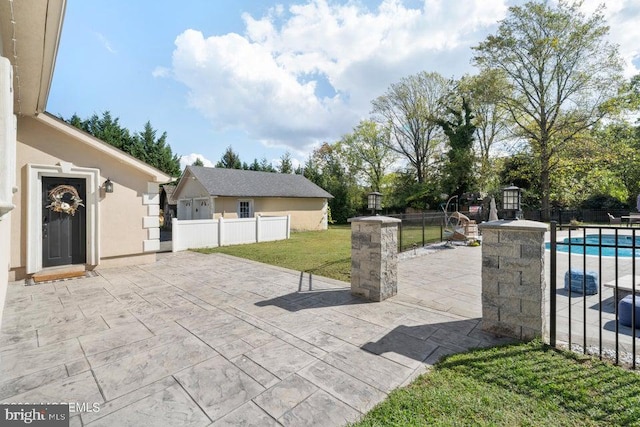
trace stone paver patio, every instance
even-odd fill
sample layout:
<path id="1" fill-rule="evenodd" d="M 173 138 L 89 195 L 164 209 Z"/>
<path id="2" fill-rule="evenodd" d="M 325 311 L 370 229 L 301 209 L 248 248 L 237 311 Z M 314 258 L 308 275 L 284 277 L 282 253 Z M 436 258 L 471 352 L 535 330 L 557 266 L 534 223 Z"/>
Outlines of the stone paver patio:
<path id="1" fill-rule="evenodd" d="M 29 286 L 17 282 L 10 284 L 0 338 L 0 402 L 72 402 L 71 425 L 107 426 L 144 425 L 251 425 L 338 426 L 358 419 L 395 388 L 407 384 L 445 354 L 505 342 L 481 331 L 480 248 L 454 248 L 400 261 L 399 295 L 380 303 L 368 303 L 350 295 L 349 284 L 223 255 L 205 255 L 188 252 L 159 255 L 156 264 L 129 268 L 102 269 L 96 277 Z"/>

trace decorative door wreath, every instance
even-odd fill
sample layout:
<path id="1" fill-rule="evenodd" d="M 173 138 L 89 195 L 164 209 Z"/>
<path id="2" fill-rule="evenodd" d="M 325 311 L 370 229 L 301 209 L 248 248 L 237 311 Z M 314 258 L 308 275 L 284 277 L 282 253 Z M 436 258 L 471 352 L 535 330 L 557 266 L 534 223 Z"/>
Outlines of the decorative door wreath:
<path id="1" fill-rule="evenodd" d="M 49 191 L 48 196 L 51 203 L 45 207 L 48 208 L 55 212 L 62 212 L 73 216 L 78 208 L 84 205 L 75 187 L 68 185 L 59 185 Z"/>

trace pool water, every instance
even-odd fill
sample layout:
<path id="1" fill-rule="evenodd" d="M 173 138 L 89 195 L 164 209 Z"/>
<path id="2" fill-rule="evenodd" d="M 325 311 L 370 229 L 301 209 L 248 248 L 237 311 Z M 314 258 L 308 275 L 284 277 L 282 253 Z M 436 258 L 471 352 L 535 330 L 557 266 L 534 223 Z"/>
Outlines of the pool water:
<path id="1" fill-rule="evenodd" d="M 584 255 L 586 248 L 586 255 L 598 256 L 600 254 L 603 256 L 614 257 L 617 249 L 617 257 L 632 257 L 634 249 L 633 236 L 619 235 L 616 243 L 616 236 L 611 234 L 605 234 L 601 235 L 595 234 L 588 234 L 586 238 L 580 237 L 571 237 L 571 254 L 580 255 Z M 569 245 L 558 242 L 557 247 L 557 251 L 567 253 L 569 250 Z M 640 237 L 635 237 L 635 255 L 640 258 Z M 550 248 L 550 242 L 545 243 L 547 251 Z M 562 242 L 569 243 L 569 238 L 565 238 Z M 601 237 L 602 246 L 600 249 L 600 238 Z M 584 244 L 594 246 L 582 246 Z M 572 246 L 577 243 L 579 246 Z"/>

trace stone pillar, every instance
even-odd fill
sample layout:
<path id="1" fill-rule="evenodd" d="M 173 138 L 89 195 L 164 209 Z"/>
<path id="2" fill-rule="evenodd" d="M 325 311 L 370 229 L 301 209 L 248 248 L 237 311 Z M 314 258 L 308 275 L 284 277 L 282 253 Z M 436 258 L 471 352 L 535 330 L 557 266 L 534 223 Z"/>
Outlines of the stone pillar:
<path id="1" fill-rule="evenodd" d="M 399 219 L 381 216 L 349 218 L 351 225 L 351 241 L 352 245 L 351 254 L 351 293 L 365 298 L 371 301 L 382 301 L 397 294 L 397 266 L 398 262 L 397 251 L 398 240 L 397 236 Z"/>
<path id="2" fill-rule="evenodd" d="M 501 220 L 481 224 L 482 236 L 482 309 L 483 315 L 482 326 L 483 330 L 500 335 L 526 340 L 545 336 L 546 320 L 545 305 L 546 289 L 544 265 L 545 250 L 544 245 L 544 235 L 548 228 L 547 224 L 525 220 L 507 221 Z"/>

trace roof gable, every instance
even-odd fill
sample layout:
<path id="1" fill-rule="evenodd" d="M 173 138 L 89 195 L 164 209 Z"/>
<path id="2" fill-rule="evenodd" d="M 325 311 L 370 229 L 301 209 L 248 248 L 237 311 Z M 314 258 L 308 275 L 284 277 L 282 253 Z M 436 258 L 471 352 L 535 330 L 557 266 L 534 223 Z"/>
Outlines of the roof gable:
<path id="1" fill-rule="evenodd" d="M 176 205 L 177 201 L 174 196 L 175 195 L 176 185 L 170 184 L 165 184 L 163 185 L 162 186 L 162 191 L 164 191 L 166 195 L 167 203 L 171 205 Z"/>
<path id="2" fill-rule="evenodd" d="M 47 113 L 36 115 L 34 119 L 71 137 L 78 140 L 104 154 L 117 159 L 122 163 L 152 177 L 154 182 L 167 182 L 173 179 L 171 176 L 107 143 L 79 129 L 74 126 Z"/>
<path id="3" fill-rule="evenodd" d="M 301 175 L 219 168 L 215 168 L 196 166 L 187 166 L 184 172 L 183 177 L 189 174 L 196 178 L 211 196 L 228 197 L 271 197 L 294 198 L 333 198 L 333 196 Z M 179 185 L 174 194 L 179 193 L 181 185 Z"/>

